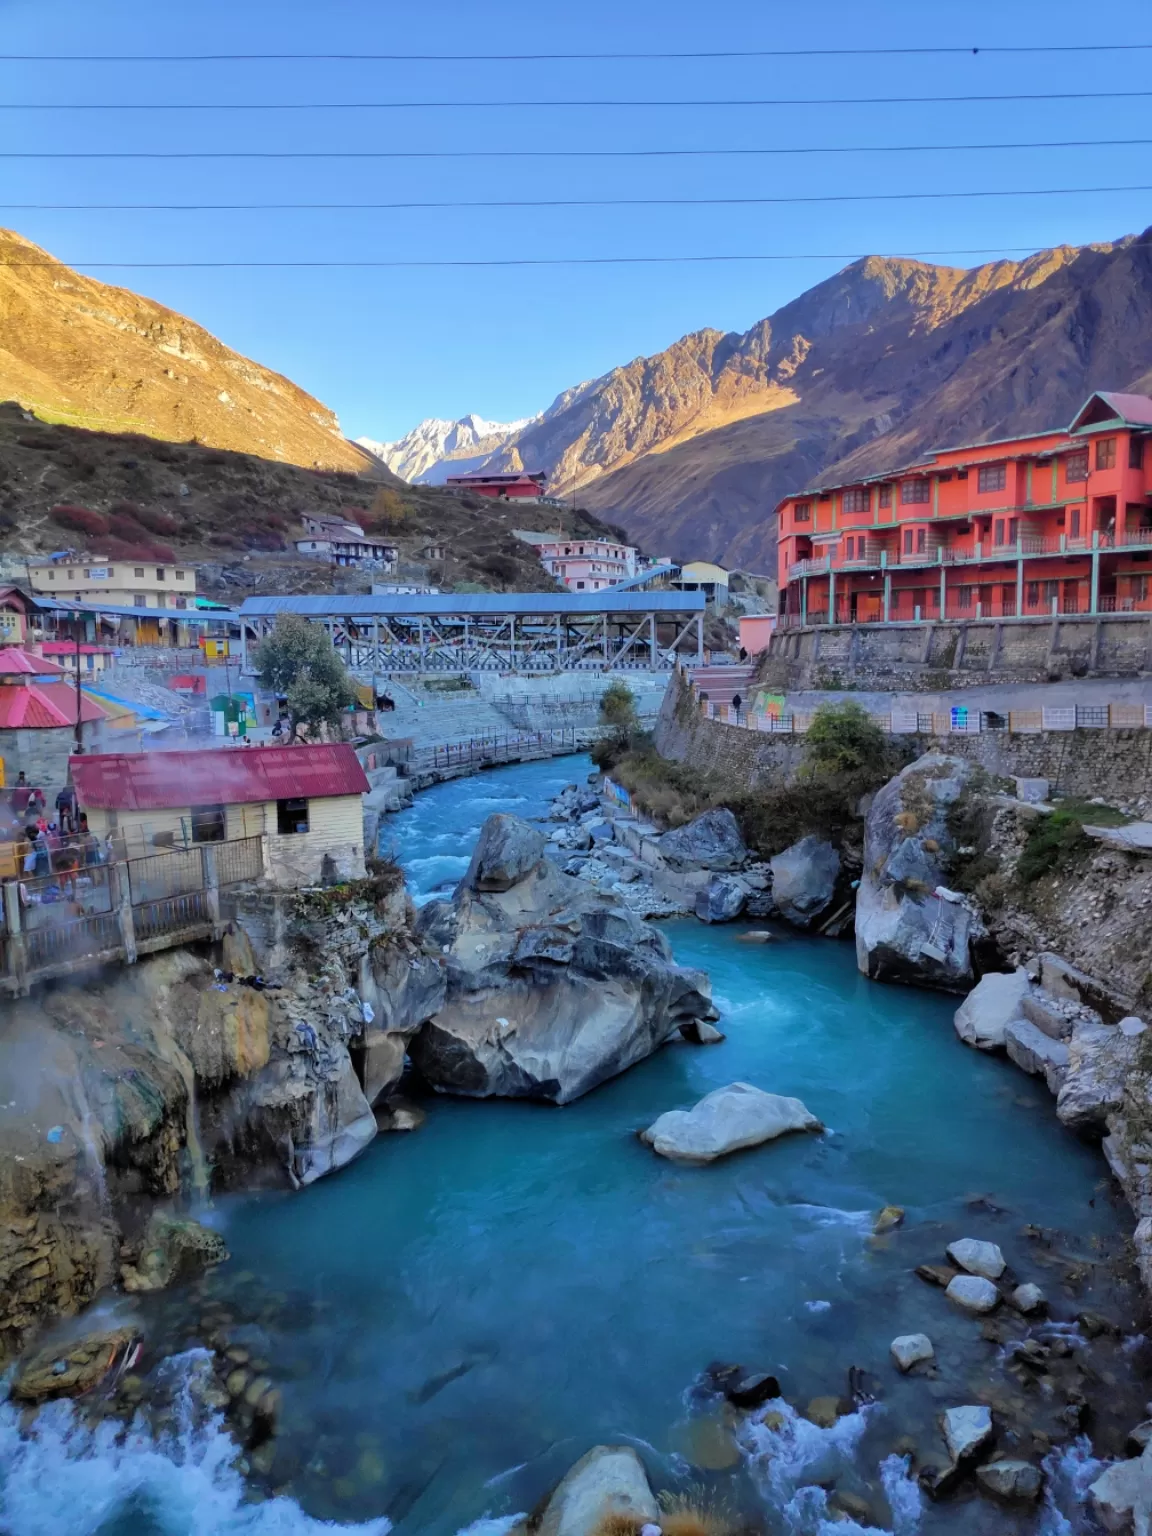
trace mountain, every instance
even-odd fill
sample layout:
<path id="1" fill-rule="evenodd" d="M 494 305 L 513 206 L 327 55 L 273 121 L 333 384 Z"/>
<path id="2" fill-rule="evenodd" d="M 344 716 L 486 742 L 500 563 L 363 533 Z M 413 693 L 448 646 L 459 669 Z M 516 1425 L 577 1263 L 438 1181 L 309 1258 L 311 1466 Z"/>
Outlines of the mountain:
<path id="1" fill-rule="evenodd" d="M 647 548 L 765 570 L 774 569 L 774 506 L 784 494 L 822 476 L 855 473 L 903 462 L 940 443 L 989 438 L 1066 422 L 1093 388 L 1140 389 L 1152 375 L 1152 232 L 1108 244 L 1050 249 L 1019 261 L 997 261 L 966 270 L 898 258 L 868 257 L 853 263 L 742 333 L 697 330 L 652 357 L 636 359 L 568 392 L 489 455 L 484 467 L 546 470 L 560 496 L 579 488 L 583 505 L 616 523 Z"/>
<path id="2" fill-rule="evenodd" d="M 194 322 L 140 295 L 80 275 L 16 233 L 0 229 L 0 400 L 12 399 L 46 419 L 112 433 L 136 433 L 171 441 L 188 441 L 306 467 L 361 472 L 370 466 L 363 453 L 344 439 L 335 414 L 289 380 L 236 353 Z"/>
<path id="3" fill-rule="evenodd" d="M 432 418 L 424 420 L 402 438 L 391 442 L 378 442 L 363 436 L 356 440 L 405 482 L 424 484 L 443 484 L 448 475 L 466 473 L 498 452 L 534 418 L 525 418 L 509 423 L 490 422 L 474 413 L 455 421 Z"/>

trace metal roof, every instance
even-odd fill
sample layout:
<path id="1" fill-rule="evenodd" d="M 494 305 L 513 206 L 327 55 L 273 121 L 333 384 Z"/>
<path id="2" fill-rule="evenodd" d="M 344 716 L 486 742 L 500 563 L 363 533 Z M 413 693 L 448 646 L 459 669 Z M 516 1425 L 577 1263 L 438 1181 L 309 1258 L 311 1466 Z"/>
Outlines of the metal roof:
<path id="1" fill-rule="evenodd" d="M 210 749 L 74 756 L 69 762 L 81 807 L 121 810 L 178 809 L 191 806 L 250 803 L 295 798 L 326 798 L 365 794 L 370 785 L 351 745 L 338 743 L 271 747 Z"/>
<path id="2" fill-rule="evenodd" d="M 374 617 L 527 616 L 586 616 L 604 614 L 662 612 L 690 615 L 703 612 L 706 604 L 704 594 L 660 591 L 655 593 L 627 592 L 618 594 L 613 587 L 594 593 L 556 593 L 361 595 L 318 595 L 247 597 L 238 615 L 245 619 L 291 613 L 317 618 L 370 619 Z"/>
<path id="3" fill-rule="evenodd" d="M 642 588 L 652 581 L 667 577 L 680 570 L 679 566 L 673 563 L 668 563 L 646 569 L 637 575 L 615 584 L 610 590 L 614 593 Z"/>
<path id="4" fill-rule="evenodd" d="M 136 618 L 169 619 L 181 622 L 200 623 L 219 621 L 239 623 L 239 613 L 224 609 L 211 610 L 142 608 L 85 602 L 71 602 L 41 597 L 37 601 L 39 607 L 52 612 L 73 612 L 103 614 Z"/>

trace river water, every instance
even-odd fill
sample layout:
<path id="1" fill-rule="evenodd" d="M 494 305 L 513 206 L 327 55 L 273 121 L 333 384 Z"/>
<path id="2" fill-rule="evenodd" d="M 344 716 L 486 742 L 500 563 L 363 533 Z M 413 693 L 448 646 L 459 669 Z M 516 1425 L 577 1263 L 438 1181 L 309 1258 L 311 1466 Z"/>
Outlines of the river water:
<path id="1" fill-rule="evenodd" d="M 381 1135 L 355 1165 L 297 1195 L 236 1197 L 214 1207 L 234 1257 L 198 1292 L 196 1304 L 230 1308 L 237 1336 L 266 1358 L 285 1405 L 276 1453 L 262 1480 L 276 1503 L 247 1503 L 218 1431 L 141 1442 L 131 1453 L 85 1439 L 62 1409 L 22 1441 L 10 1410 L 0 1409 L 0 1462 L 9 1464 L 7 1492 L 0 1486 L 0 1529 L 18 1536 L 199 1536 L 315 1532 L 316 1520 L 439 1536 L 529 1509 L 571 1463 L 597 1442 L 632 1442 L 660 1488 L 698 1486 L 771 1532 L 832 1532 L 818 1481 L 861 1493 L 887 1531 L 1080 1531 L 1073 1484 L 1060 1495 L 1072 1524 L 1050 1508 L 1024 1524 L 983 1502 L 922 1506 L 896 1452 L 902 1432 L 931 1449 L 935 1414 L 989 1389 L 996 1349 L 910 1270 L 962 1235 L 995 1239 L 1022 1278 L 1055 1286 L 1023 1224 L 1060 1229 L 1062 1248 L 1094 1262 L 1118 1245 L 1132 1218 L 1109 1196 L 1102 1159 L 1059 1127 L 1047 1092 L 1010 1067 L 960 1046 L 951 1027 L 952 999 L 865 982 L 848 945 L 785 933 L 768 946 L 743 942 L 744 926 L 707 927 L 688 919 L 665 925 L 679 960 L 710 971 L 727 1041 L 706 1049 L 678 1043 L 571 1107 L 426 1098 L 427 1122 L 416 1134 Z M 431 789 L 386 828 L 419 899 L 462 873 L 483 819 L 496 809 L 537 816 L 565 782 L 588 771 L 586 758 L 522 765 Z M 738 1078 L 802 1099 L 829 1127 L 695 1170 L 656 1159 L 634 1135 L 659 1114 Z M 881 1401 L 823 1431 L 787 1416 L 775 1431 L 744 1428 L 739 1449 L 692 1385 L 712 1360 L 776 1371 L 790 1400 L 845 1393 L 850 1365 L 868 1370 Z M 940 1376 L 898 1379 L 886 1356 L 892 1337 L 920 1330 L 935 1340 Z M 907 1208 L 905 1227 L 881 1240 L 871 1236 L 873 1213 L 889 1202 Z M 49 1507 L 60 1479 L 73 1479 L 71 1511 Z M 1062 1484 L 1077 1472 L 1068 1456 L 1057 1470 Z"/>

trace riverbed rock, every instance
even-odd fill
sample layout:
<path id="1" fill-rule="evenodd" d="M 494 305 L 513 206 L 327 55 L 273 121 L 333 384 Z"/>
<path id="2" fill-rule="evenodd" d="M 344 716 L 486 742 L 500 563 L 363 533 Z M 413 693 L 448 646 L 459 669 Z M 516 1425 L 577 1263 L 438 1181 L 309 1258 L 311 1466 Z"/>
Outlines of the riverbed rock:
<path id="1" fill-rule="evenodd" d="M 1109 1116 L 1119 1110 L 1123 1102 L 1129 1079 L 1137 1064 L 1145 1028 L 1142 1020 L 1131 1018 L 1114 1027 L 1080 1020 L 1074 1024 L 1067 1045 L 1067 1066 L 1057 1097 L 1057 1116 L 1069 1128 L 1086 1135 L 1103 1135 L 1107 1128 Z"/>
<path id="2" fill-rule="evenodd" d="M 711 1023 L 698 1019 L 694 1019 L 680 1027 L 681 1036 L 690 1043 L 704 1045 L 723 1043 L 727 1037 Z"/>
<path id="3" fill-rule="evenodd" d="M 446 999 L 447 981 L 446 968 L 438 956 L 421 953 L 389 941 L 376 943 L 362 961 L 358 993 L 371 1012 L 371 1022 L 365 1022 L 359 1041 L 360 1071 L 364 1093 L 369 1105 L 374 1107 L 394 1091 L 403 1073 L 408 1044 L 419 1028 L 439 1011 Z"/>
<path id="4" fill-rule="evenodd" d="M 695 900 L 695 914 L 698 919 L 710 923 L 731 921 L 738 917 L 744 909 L 749 893 L 747 885 L 739 878 L 717 875 L 710 880 L 705 888 L 697 892 Z"/>
<path id="5" fill-rule="evenodd" d="M 947 1256 L 965 1272 L 992 1280 L 998 1280 L 1007 1266 L 1002 1252 L 996 1243 L 966 1238 L 952 1242 L 947 1248 Z"/>
<path id="6" fill-rule="evenodd" d="M 1009 1058 L 1030 1075 L 1043 1076 L 1052 1094 L 1058 1094 L 1063 1084 L 1069 1061 L 1069 1048 L 1062 1041 L 1054 1040 L 1033 1023 L 1022 1018 L 1009 1024 L 1005 1029 L 1005 1044 Z"/>
<path id="7" fill-rule="evenodd" d="M 872 1232 L 876 1236 L 881 1236 L 901 1226 L 904 1222 L 906 1213 L 903 1207 L 893 1205 L 885 1205 L 877 1214 L 873 1222 Z"/>
<path id="8" fill-rule="evenodd" d="M 779 1379 L 771 1373 L 758 1372 L 741 1376 L 725 1388 L 725 1397 L 736 1407 L 747 1410 L 760 1406 L 769 1401 L 779 1398 L 781 1394 Z"/>
<path id="9" fill-rule="evenodd" d="M 663 1114 L 640 1136 L 657 1154 L 676 1161 L 706 1163 L 741 1149 L 755 1146 L 793 1131 L 822 1131 L 822 1123 L 797 1099 L 769 1093 L 749 1084 L 737 1082 L 709 1093 L 689 1111 L 675 1110 Z"/>
<path id="10" fill-rule="evenodd" d="M 1033 1283 L 1025 1283 L 1015 1288 L 1009 1299 L 1012 1306 L 1025 1315 L 1029 1315 L 1043 1309 L 1046 1305 L 1046 1298 L 1040 1287 Z"/>
<path id="11" fill-rule="evenodd" d="M 961 799 L 970 793 L 974 766 L 965 759 L 930 752 L 902 771 L 878 792 L 866 816 L 863 869 L 857 896 L 855 924 L 858 968 L 872 979 L 936 987 L 951 991 L 970 991 L 976 980 L 973 948 L 986 933 L 981 918 L 965 899 L 948 889 L 945 874 L 957 847 L 950 814 Z"/>
<path id="12" fill-rule="evenodd" d="M 958 1009 L 954 1018 L 954 1027 L 961 1040 L 981 1050 L 1005 1049 L 1005 1028 L 1022 1017 L 1021 1006 L 1032 985 L 1023 967 L 1008 973 L 991 972 L 983 976 Z"/>
<path id="13" fill-rule="evenodd" d="M 733 812 L 726 807 L 709 810 L 683 826 L 662 834 L 656 841 L 659 852 L 667 865 L 676 870 L 699 870 L 728 871 L 741 869 L 750 857 Z"/>
<path id="14" fill-rule="evenodd" d="M 141 1242 L 139 1257 L 135 1265 L 125 1265 L 120 1272 L 124 1289 L 131 1292 L 152 1291 L 165 1288 L 178 1279 L 188 1277 L 224 1261 L 230 1256 L 222 1236 L 191 1218 L 157 1210 L 148 1219 Z"/>
<path id="15" fill-rule="evenodd" d="M 965 1274 L 957 1276 L 948 1283 L 945 1293 L 948 1298 L 965 1310 L 976 1313 L 988 1313 L 996 1309 L 1001 1299 L 996 1287 L 991 1281 L 979 1276 Z"/>
<path id="16" fill-rule="evenodd" d="M 136 1336 L 131 1328 L 90 1332 L 78 1338 L 49 1345 L 18 1364 L 11 1383 L 11 1394 L 17 1401 L 36 1404 L 60 1397 L 74 1397 L 91 1390 L 99 1384 L 122 1358 Z"/>
<path id="17" fill-rule="evenodd" d="M 966 1405 L 946 1410 L 941 1417 L 941 1426 L 946 1446 L 955 1464 L 971 1457 L 991 1439 L 993 1429 L 991 1411 L 988 1407 L 980 1405 Z"/>
<path id="18" fill-rule="evenodd" d="M 1012 1459 L 1007 1459 L 988 1463 L 976 1469 L 976 1478 L 981 1487 L 996 1497 L 1008 1501 L 1032 1502 L 1039 1497 L 1043 1486 L 1043 1474 L 1040 1468 L 1027 1461 Z"/>
<path id="19" fill-rule="evenodd" d="M 542 855 L 543 839 L 524 823 L 522 832 L 507 825 L 517 819 L 501 814 L 486 822 L 469 870 L 450 902 L 429 903 L 419 914 L 416 930 L 425 943 L 440 949 L 446 977 L 445 1002 L 411 1039 L 408 1052 L 427 1081 L 438 1091 L 476 1097 L 533 1097 L 566 1104 L 651 1054 L 683 1026 L 717 1018 L 706 975 L 674 964 L 667 939 L 618 901 L 565 874 Z"/>
<path id="20" fill-rule="evenodd" d="M 832 904 L 840 871 L 840 858 L 836 849 L 826 841 L 810 834 L 771 859 L 772 882 L 771 891 L 773 903 L 780 915 L 795 926 L 807 928 Z"/>
<path id="21" fill-rule="evenodd" d="M 927 1335 L 921 1333 L 896 1337 L 890 1345 L 890 1352 L 895 1363 L 902 1373 L 906 1373 L 918 1364 L 935 1358 L 933 1345 Z"/>
<path id="22" fill-rule="evenodd" d="M 1090 1485 L 1089 1496 L 1094 1511 L 1106 1531 L 1146 1536 L 1152 1528 L 1152 1446 L 1136 1458 L 1115 1463 Z"/>
<path id="23" fill-rule="evenodd" d="M 659 1507 L 652 1493 L 642 1462 L 631 1446 L 596 1446 L 572 1467 L 549 1498 L 535 1531 L 535 1536 L 592 1536 L 608 1518 L 619 1516 L 636 1523 L 636 1530 L 647 1521 L 659 1522 Z"/>

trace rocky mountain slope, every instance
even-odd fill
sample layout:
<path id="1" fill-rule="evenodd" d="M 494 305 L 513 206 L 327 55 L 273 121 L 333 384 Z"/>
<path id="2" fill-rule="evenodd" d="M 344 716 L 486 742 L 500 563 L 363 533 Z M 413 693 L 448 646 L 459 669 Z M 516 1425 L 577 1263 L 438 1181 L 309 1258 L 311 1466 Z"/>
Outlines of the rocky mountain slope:
<path id="1" fill-rule="evenodd" d="M 820 476 L 899 463 L 937 444 L 1063 424 L 1093 388 L 1140 388 L 1152 358 L 1152 234 L 1107 245 L 1054 248 L 1020 261 L 999 261 L 966 270 L 895 258 L 868 257 L 852 264 L 741 334 L 702 330 L 568 392 L 490 455 L 490 467 L 549 471 L 552 489 L 565 496 L 576 486 L 582 503 L 621 524 L 648 549 L 678 556 L 709 556 L 755 569 L 773 569 L 775 504 L 783 494 Z"/>
<path id="2" fill-rule="evenodd" d="M 0 577 L 24 580 L 23 555 L 72 547 L 122 559 L 134 555 L 166 561 L 179 557 L 198 566 L 201 591 L 229 602 L 255 592 L 368 590 L 368 573 L 335 570 L 325 561 L 297 556 L 292 540 L 303 537 L 303 513 L 348 516 L 399 547 L 402 575 L 428 577 L 447 588 L 463 584 L 495 590 L 550 590 L 553 586 L 530 547 L 511 534 L 524 515 L 515 505 L 454 495 L 433 487 L 403 486 L 385 471 L 311 470 L 257 456 L 137 435 L 95 432 L 41 422 L 12 402 L 0 405 Z M 604 532 L 598 519 L 566 509 L 552 509 L 552 522 L 575 534 Z M 424 552 L 430 543 L 444 546 L 445 557 L 431 561 Z"/>
<path id="3" fill-rule="evenodd" d="M 196 323 L 140 295 L 81 276 L 17 234 L 0 229 L 0 400 L 14 399 L 48 420 L 113 432 L 133 432 L 171 441 L 190 441 L 307 467 L 360 471 L 366 466 L 363 453 L 344 439 L 334 413 L 289 380 L 232 351 Z"/>

